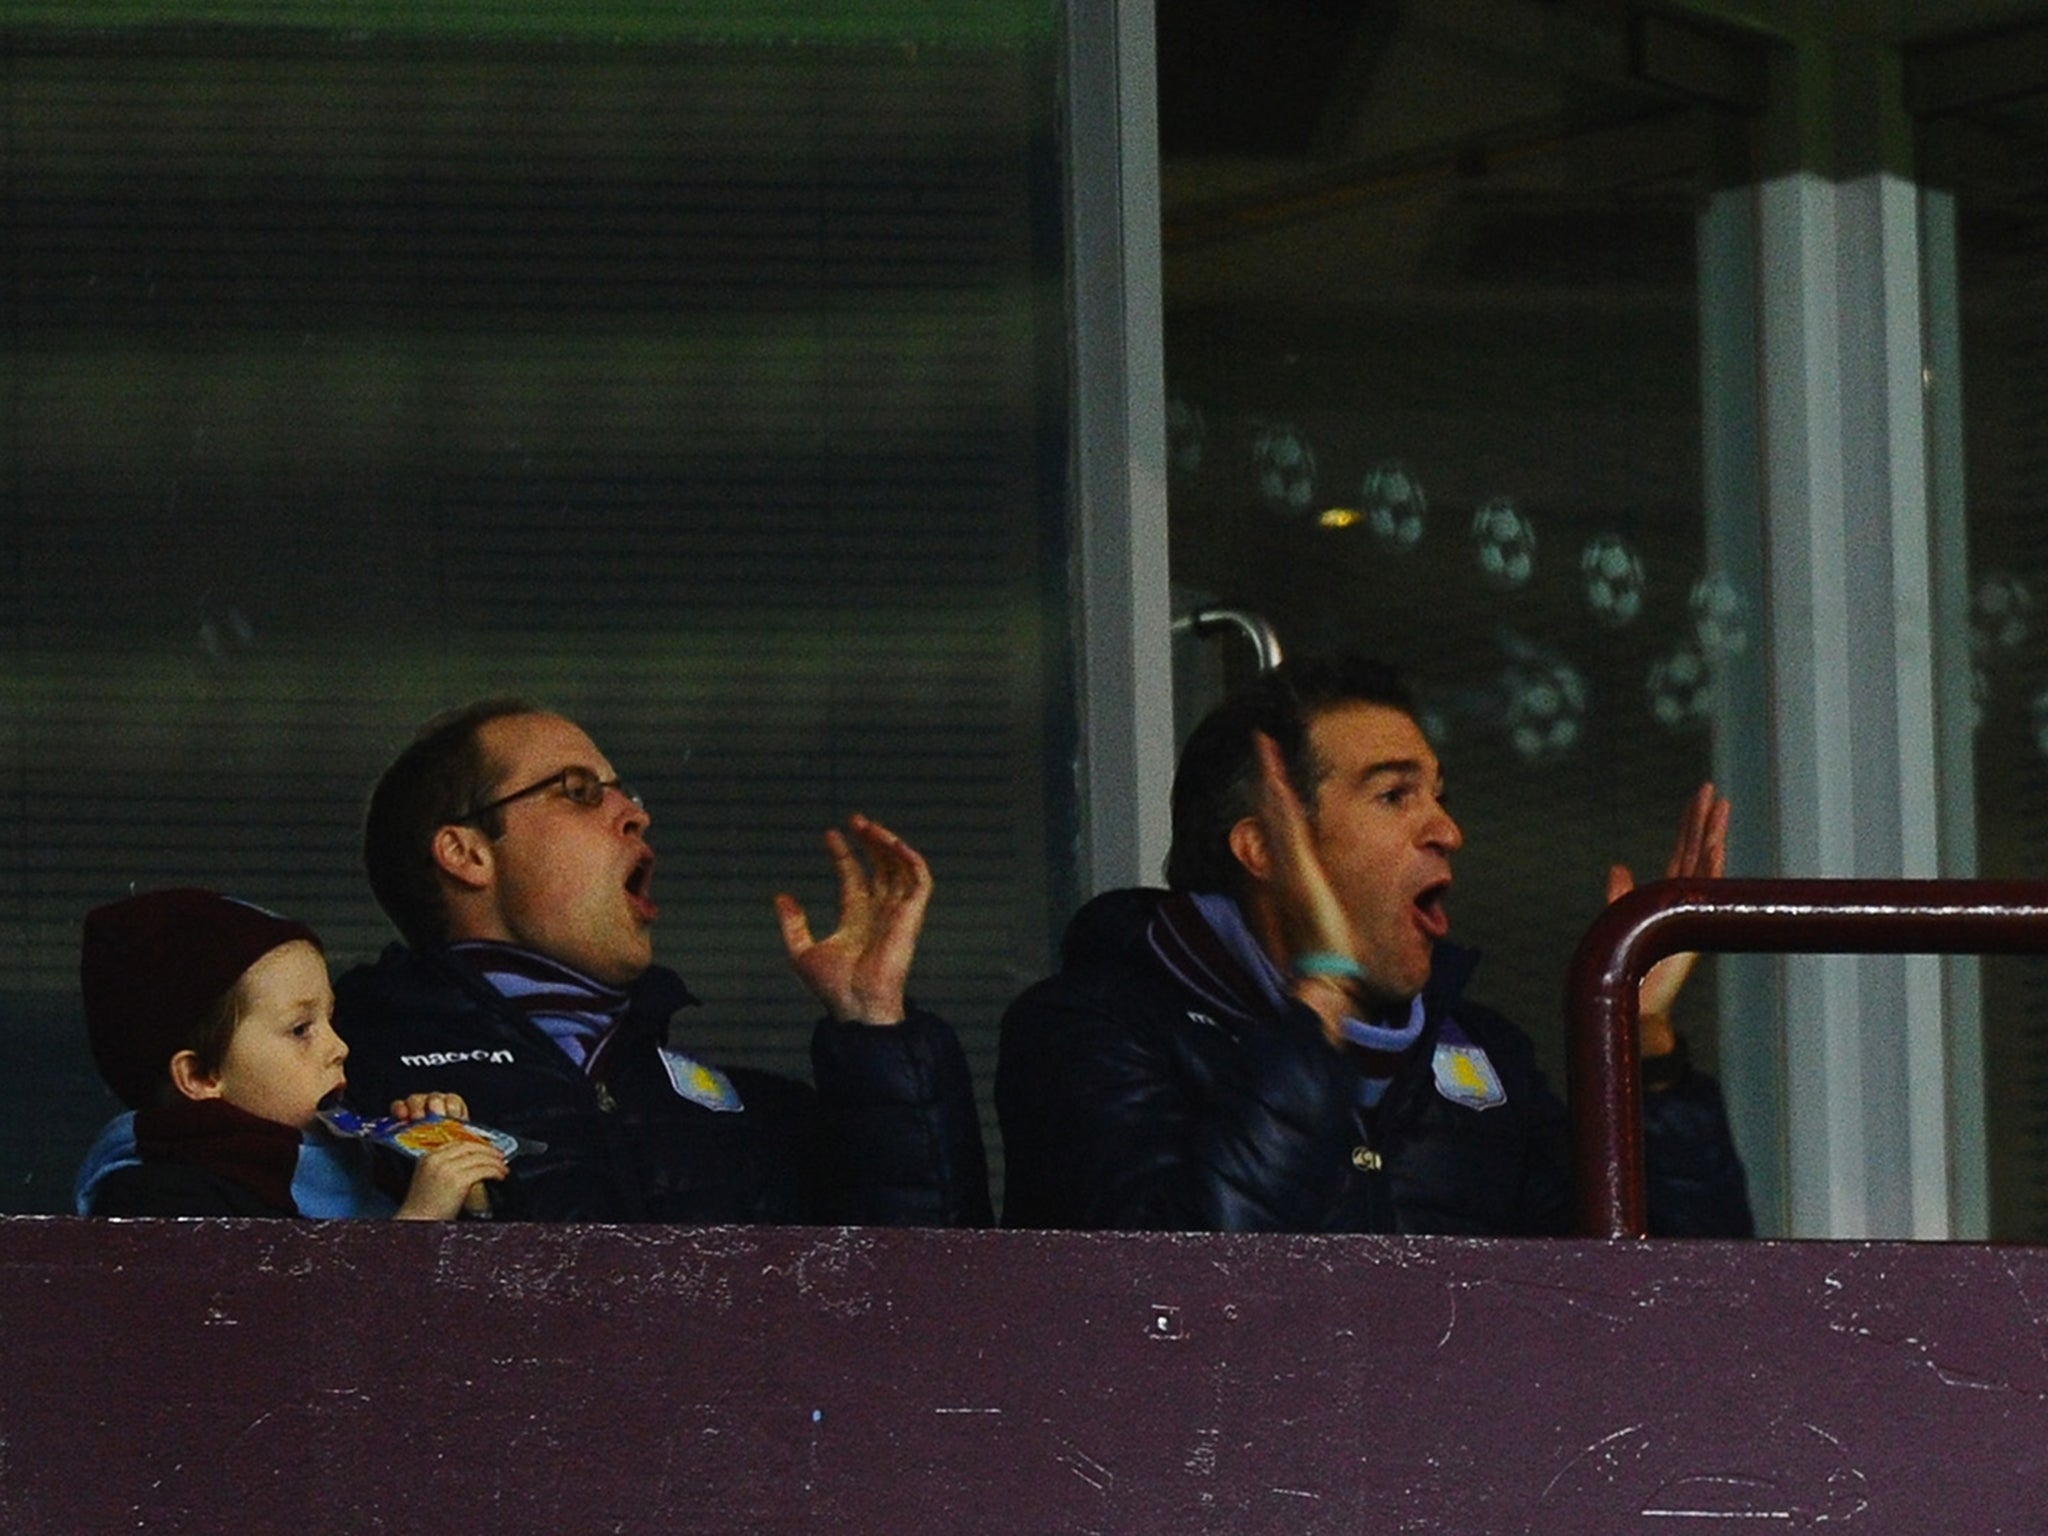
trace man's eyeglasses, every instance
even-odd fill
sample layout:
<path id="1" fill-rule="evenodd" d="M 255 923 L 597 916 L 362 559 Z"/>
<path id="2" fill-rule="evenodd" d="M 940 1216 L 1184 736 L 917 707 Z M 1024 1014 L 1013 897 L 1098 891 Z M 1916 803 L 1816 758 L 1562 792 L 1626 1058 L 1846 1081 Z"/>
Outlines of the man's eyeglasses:
<path id="1" fill-rule="evenodd" d="M 564 798 L 580 806 L 594 808 L 601 806 L 610 790 L 616 789 L 636 806 L 644 805 L 640 796 L 615 778 L 605 779 L 586 767 L 571 766 L 483 805 L 474 808 L 456 820 L 455 825 L 470 824 L 516 801 L 545 793 L 558 788 Z"/>

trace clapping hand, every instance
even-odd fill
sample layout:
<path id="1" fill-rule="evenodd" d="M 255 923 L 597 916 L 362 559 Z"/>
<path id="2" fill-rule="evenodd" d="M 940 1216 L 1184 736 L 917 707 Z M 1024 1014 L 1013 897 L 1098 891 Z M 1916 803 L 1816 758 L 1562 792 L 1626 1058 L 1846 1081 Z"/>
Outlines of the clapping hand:
<path id="1" fill-rule="evenodd" d="M 1667 878 L 1720 878 L 1725 870 L 1730 803 L 1717 795 L 1713 784 L 1704 783 L 1691 799 L 1681 818 L 1677 840 L 1663 876 Z M 1687 951 L 1665 957 L 1648 971 L 1639 989 L 1641 1053 L 1647 1057 L 1667 1054 L 1677 1046 L 1670 1015 L 1677 999 L 1699 956 Z M 1635 888 L 1633 877 L 1627 866 L 1616 864 L 1607 873 L 1607 899 L 1611 903 Z"/>
<path id="2" fill-rule="evenodd" d="M 910 845 L 878 823 L 856 814 L 847 822 L 853 841 L 835 828 L 825 834 L 825 846 L 839 881 L 838 927 L 822 939 L 813 938 L 803 907 L 787 892 L 775 896 L 775 906 L 791 968 L 836 1020 L 883 1024 L 900 1023 L 905 1015 L 905 986 L 934 882 L 925 861 Z"/>
<path id="3" fill-rule="evenodd" d="M 1262 731 L 1254 737 L 1260 765 L 1260 790 L 1255 818 L 1260 837 L 1262 874 L 1271 893 L 1282 945 L 1288 955 L 1321 953 L 1351 956 L 1355 943 L 1347 916 L 1317 851 L 1307 811 L 1289 779 L 1280 747 Z M 1318 1014 L 1333 1045 L 1341 1042 L 1341 1020 L 1358 1006 L 1349 988 L 1332 976 L 1299 977 L 1291 991 Z"/>

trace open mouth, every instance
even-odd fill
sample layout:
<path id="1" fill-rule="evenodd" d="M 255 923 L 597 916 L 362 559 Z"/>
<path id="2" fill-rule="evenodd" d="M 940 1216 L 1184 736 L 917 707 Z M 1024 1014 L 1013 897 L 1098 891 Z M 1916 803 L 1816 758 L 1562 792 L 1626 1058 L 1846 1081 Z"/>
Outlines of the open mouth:
<path id="1" fill-rule="evenodd" d="M 1418 924 L 1431 940 L 1440 940 L 1448 935 L 1449 915 L 1444 904 L 1451 882 L 1445 880 L 1425 887 L 1416 897 L 1414 903 Z"/>
<path id="2" fill-rule="evenodd" d="M 651 850 L 642 855 L 629 872 L 624 888 L 634 913 L 643 921 L 651 923 L 658 915 L 659 909 L 651 894 L 655 857 Z"/>

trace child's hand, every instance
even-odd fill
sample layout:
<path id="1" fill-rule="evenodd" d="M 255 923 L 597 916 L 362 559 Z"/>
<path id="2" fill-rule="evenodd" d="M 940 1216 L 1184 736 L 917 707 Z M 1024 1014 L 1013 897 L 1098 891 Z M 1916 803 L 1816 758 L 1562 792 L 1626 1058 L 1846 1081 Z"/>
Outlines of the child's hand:
<path id="1" fill-rule="evenodd" d="M 404 1203 L 396 1213 L 397 1220 L 454 1220 L 465 1208 L 478 1213 L 488 1208 L 482 1181 L 505 1179 L 508 1171 L 505 1158 L 493 1145 L 464 1139 L 435 1148 L 417 1162 Z M 438 1098 L 450 1096 L 432 1095 L 419 1097 Z"/>
<path id="2" fill-rule="evenodd" d="M 443 1118 L 462 1120 L 469 1119 L 466 1102 L 459 1094 L 435 1091 L 412 1094 L 391 1104 L 389 1112 L 391 1116 L 403 1121 L 411 1121 L 437 1115 Z"/>

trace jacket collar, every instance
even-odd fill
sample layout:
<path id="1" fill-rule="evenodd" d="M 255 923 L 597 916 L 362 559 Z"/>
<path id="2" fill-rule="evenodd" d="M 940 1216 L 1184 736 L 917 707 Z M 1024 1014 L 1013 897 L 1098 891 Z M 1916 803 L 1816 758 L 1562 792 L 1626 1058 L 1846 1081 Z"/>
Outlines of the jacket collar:
<path id="1" fill-rule="evenodd" d="M 1105 909 L 1100 897 L 1076 918 L 1074 928 L 1080 928 L 1082 918 L 1098 911 L 1124 929 L 1124 942 L 1142 944 L 1163 965 L 1214 1009 L 1247 1023 L 1271 1016 L 1274 1006 L 1269 985 L 1258 977 L 1233 946 L 1220 937 L 1193 898 L 1186 893 L 1148 891 L 1147 920 L 1132 933 L 1129 927 L 1133 911 L 1127 901 Z M 1480 961 L 1480 952 L 1445 940 L 1433 946 L 1431 972 L 1422 992 L 1426 1029 L 1432 1029 L 1462 995 Z M 1070 962 L 1077 947 L 1094 951 L 1104 938 L 1100 933 L 1078 945 L 1071 928 L 1067 942 Z M 1111 893 L 1120 897 L 1136 893 Z"/>
<path id="2" fill-rule="evenodd" d="M 665 1027 L 670 1016 L 679 1008 L 698 1005 L 699 1000 L 679 976 L 663 967 L 653 966 L 627 986 L 626 1026 L 638 1027 L 651 1018 L 659 1029 Z M 488 981 L 479 968 L 463 956 L 444 947 L 412 953 L 410 957 L 497 1012 L 510 1012 L 506 998 Z M 386 953 L 385 961 L 401 966 L 410 952 L 395 943 Z"/>
<path id="3" fill-rule="evenodd" d="M 1432 1018 L 1446 1014 L 1462 995 L 1481 959 L 1481 951 L 1444 940 L 1435 945 L 1432 952 L 1431 972 L 1423 992 L 1425 1007 Z"/>

